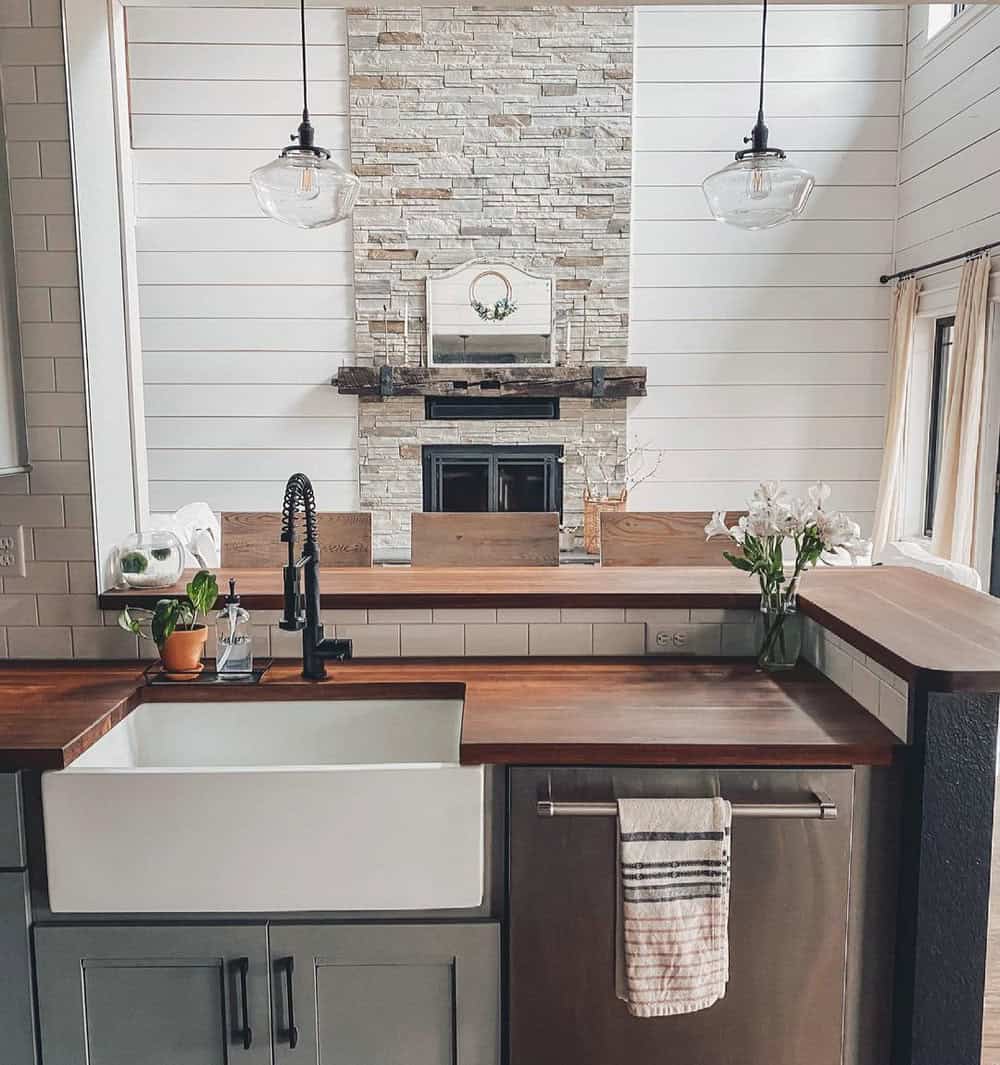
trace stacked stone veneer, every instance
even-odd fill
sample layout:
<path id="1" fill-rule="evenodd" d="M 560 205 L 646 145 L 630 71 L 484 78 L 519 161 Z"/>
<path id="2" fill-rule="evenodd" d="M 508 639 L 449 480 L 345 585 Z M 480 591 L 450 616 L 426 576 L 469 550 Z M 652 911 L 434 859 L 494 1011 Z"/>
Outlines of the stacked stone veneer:
<path id="1" fill-rule="evenodd" d="M 363 182 L 354 220 L 357 361 L 362 364 L 419 364 L 425 359 L 425 282 L 430 272 L 442 272 L 478 256 L 505 259 L 555 278 L 556 347 L 560 363 L 624 363 L 627 359 L 631 161 L 632 22 L 631 10 L 548 8 L 501 12 L 470 8 L 428 7 L 419 10 L 349 11 L 352 164 Z M 581 523 L 584 476 L 577 449 L 606 452 L 605 467 L 625 448 L 625 403 L 564 402 L 561 422 L 424 422 L 422 400 L 362 400 L 359 421 L 360 494 L 362 506 L 375 512 L 376 551 L 380 556 L 404 555 L 409 547 L 409 513 L 422 508 L 421 445 L 427 443 L 562 443 L 566 448 L 563 515 L 571 528 Z M 565 350 L 566 320 L 572 321 L 570 349 Z M 404 336 L 404 308 L 408 309 L 409 328 Z"/>

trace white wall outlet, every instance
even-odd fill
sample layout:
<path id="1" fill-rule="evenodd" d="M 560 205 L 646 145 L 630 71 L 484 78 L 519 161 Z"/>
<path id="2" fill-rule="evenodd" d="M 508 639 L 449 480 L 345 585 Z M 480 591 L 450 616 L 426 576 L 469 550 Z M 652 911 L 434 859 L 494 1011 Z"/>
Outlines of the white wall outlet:
<path id="1" fill-rule="evenodd" d="M 673 632 L 662 630 L 657 632 L 656 637 L 656 642 L 657 646 L 666 647 L 668 646 L 681 647 L 685 646 L 688 638 L 686 633 L 682 632 Z"/>
<path id="2" fill-rule="evenodd" d="M 19 525 L 5 527 L 0 525 L 0 575 L 25 577 L 26 573 L 23 532 L 23 527 Z"/>

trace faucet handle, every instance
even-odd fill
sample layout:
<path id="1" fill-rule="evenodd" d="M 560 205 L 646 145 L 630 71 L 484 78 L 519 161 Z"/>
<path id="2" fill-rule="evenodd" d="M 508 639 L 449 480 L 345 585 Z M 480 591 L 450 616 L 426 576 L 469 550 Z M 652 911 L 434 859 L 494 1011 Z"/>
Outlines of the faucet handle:
<path id="1" fill-rule="evenodd" d="M 301 596 L 299 585 L 298 567 L 294 564 L 283 567 L 284 587 L 284 616 L 279 622 L 279 628 L 286 631 L 299 631 L 305 628 L 305 618 L 301 603 Z"/>

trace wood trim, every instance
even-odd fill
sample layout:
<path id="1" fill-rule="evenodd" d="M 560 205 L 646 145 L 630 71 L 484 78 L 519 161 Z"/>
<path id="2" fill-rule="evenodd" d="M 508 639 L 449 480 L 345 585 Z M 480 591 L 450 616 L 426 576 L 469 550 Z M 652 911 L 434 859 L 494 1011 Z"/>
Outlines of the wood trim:
<path id="1" fill-rule="evenodd" d="M 646 368 L 637 366 L 588 366 L 494 368 L 389 367 L 383 377 L 382 368 L 355 366 L 341 367 L 332 382 L 342 394 L 370 397 L 389 396 L 446 396 L 465 395 L 579 398 L 621 399 L 646 396 Z M 595 380 L 604 382 L 595 390 Z"/>
<path id="2" fill-rule="evenodd" d="M 281 514 L 277 512 L 224 512 L 221 516 L 221 564 L 226 569 L 280 568 L 287 562 L 287 546 L 280 542 Z M 372 514 L 368 512 L 324 512 L 316 515 L 321 565 L 332 568 L 370 568 L 372 564 Z"/>
<path id="3" fill-rule="evenodd" d="M 414 512 L 411 519 L 411 558 L 413 567 L 510 567 L 539 566 L 556 567 L 559 563 L 559 515 L 554 513 L 434 513 Z"/>
<path id="4" fill-rule="evenodd" d="M 711 512 L 646 512 L 623 511 L 602 513 L 600 538 L 602 567 L 632 566 L 726 566 L 722 553 L 733 546 L 723 538 L 707 540 L 704 530 L 712 516 Z M 742 515 L 731 515 L 734 522 Z"/>

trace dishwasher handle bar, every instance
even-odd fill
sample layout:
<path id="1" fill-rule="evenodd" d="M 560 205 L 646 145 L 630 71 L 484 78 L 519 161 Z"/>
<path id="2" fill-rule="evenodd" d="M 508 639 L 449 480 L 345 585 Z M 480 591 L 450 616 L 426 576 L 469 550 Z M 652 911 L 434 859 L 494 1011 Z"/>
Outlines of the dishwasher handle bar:
<path id="1" fill-rule="evenodd" d="M 734 818 L 828 820 L 835 820 L 838 816 L 838 806 L 827 793 L 813 791 L 813 801 L 801 803 L 732 803 L 732 814 Z M 563 802 L 548 800 L 537 801 L 537 813 L 539 817 L 618 817 L 618 802 Z"/>

